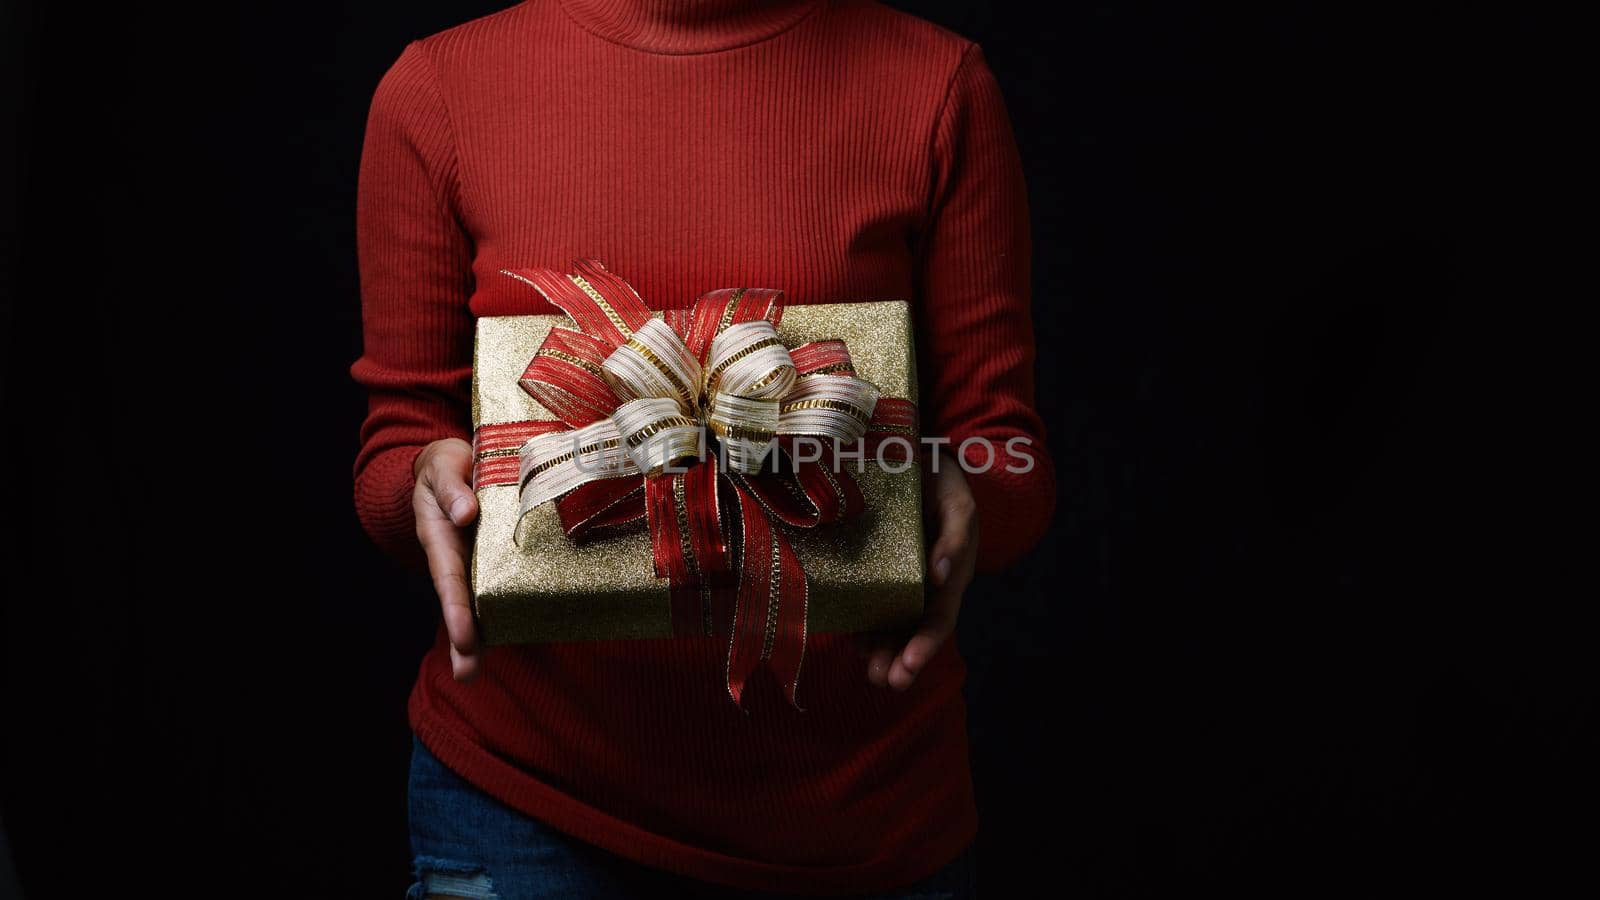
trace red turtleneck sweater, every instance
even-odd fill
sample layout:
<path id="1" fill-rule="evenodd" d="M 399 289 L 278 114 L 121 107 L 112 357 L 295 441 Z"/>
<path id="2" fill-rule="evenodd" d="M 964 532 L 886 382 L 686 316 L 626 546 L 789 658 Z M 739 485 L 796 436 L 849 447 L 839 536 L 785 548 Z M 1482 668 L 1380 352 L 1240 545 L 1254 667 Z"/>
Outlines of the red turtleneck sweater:
<path id="1" fill-rule="evenodd" d="M 782 287 L 790 304 L 907 296 L 914 300 L 925 434 L 1033 439 L 1041 465 L 1024 476 L 993 469 L 968 476 L 980 509 L 980 569 L 1003 567 L 1040 538 L 1052 510 L 1054 483 L 1033 398 L 1028 200 L 1004 101 L 979 46 L 946 29 L 866 0 L 530 0 L 406 45 L 371 100 L 360 169 L 357 219 L 365 346 L 350 372 L 371 396 L 354 470 L 355 508 L 372 539 L 410 568 L 425 572 L 411 510 L 414 455 L 433 439 L 470 436 L 469 391 L 474 317 L 557 312 L 499 268 L 564 265 L 580 256 L 600 257 L 657 307 L 686 305 L 706 289 L 744 284 Z M 410 724 L 442 761 L 497 798 L 570 834 L 651 866 L 747 888 L 824 892 L 884 890 L 931 874 L 974 838 L 977 822 L 968 767 L 960 653 L 950 640 L 906 693 L 871 686 L 848 635 L 812 635 L 806 658 L 807 712 L 790 709 L 765 671 L 750 685 L 746 716 L 716 689 L 723 657 L 708 639 L 492 647 L 475 682 L 454 682 L 443 625 L 410 694 Z"/>

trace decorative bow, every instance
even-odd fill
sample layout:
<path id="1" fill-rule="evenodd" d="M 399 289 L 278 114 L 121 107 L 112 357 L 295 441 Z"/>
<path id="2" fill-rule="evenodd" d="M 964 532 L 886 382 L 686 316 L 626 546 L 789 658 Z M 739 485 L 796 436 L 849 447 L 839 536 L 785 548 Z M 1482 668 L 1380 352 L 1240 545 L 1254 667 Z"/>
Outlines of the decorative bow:
<path id="1" fill-rule="evenodd" d="M 806 638 L 807 582 L 801 563 L 783 530 L 837 523 L 860 513 L 865 502 L 853 478 L 836 467 L 837 452 L 867 436 L 904 435 L 914 430 L 915 408 L 902 398 L 880 398 L 878 387 L 856 375 L 844 342 L 826 339 L 787 349 L 776 332 L 783 313 L 782 290 L 746 288 L 712 290 L 687 310 L 672 310 L 655 319 L 633 288 L 594 259 L 579 259 L 566 274 L 542 268 L 501 271 L 537 289 L 579 327 L 551 329 L 518 382 L 560 423 L 520 423 L 502 435 L 482 436 L 516 452 L 520 518 L 539 505 L 555 501 L 563 529 L 571 540 L 645 520 L 651 537 L 656 577 L 669 579 L 675 634 L 729 637 L 726 689 L 738 705 L 747 680 L 761 661 L 769 661 L 794 706 Z M 725 469 L 707 446 L 707 428 L 722 446 Z M 502 465 L 497 476 L 509 482 L 510 471 Z"/>

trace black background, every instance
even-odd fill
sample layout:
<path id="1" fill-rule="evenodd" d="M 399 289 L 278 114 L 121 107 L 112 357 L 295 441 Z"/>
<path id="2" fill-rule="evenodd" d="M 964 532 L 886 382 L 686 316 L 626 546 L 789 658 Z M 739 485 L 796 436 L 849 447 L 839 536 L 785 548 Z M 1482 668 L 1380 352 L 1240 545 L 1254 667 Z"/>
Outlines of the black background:
<path id="1" fill-rule="evenodd" d="M 1062 481 L 1054 530 L 1023 566 L 975 584 L 961 620 L 988 896 L 1155 894 L 1205 885 L 1278 894 L 1418 892 L 1465 885 L 1527 888 L 1593 853 L 1596 729 L 1589 632 L 1566 620 L 1589 597 L 1561 586 L 1580 544 L 1524 502 L 1562 484 L 1516 360 L 1527 348 L 1510 326 L 1531 308 L 1519 284 L 1550 179 L 1538 131 L 1554 108 L 1533 76 L 1549 26 L 1473 4 L 1282 3 L 1221 11 L 1194 2 L 1062 4 L 1048 22 L 1032 4 L 903 2 L 904 7 L 980 41 L 1005 91 L 1033 193 L 1040 396 Z M 399 897 L 407 882 L 404 701 L 438 615 L 427 585 L 404 575 L 367 541 L 352 512 L 350 471 L 366 399 L 347 375 L 361 344 L 352 208 L 360 142 L 370 92 L 406 41 L 504 6 L 504 2 L 280 2 L 202 6 L 7 3 L 5 29 L 20 177 L 8 189 L 4 399 L 7 603 L 4 608 L 3 821 L 18 881 L 29 898 L 105 896 L 124 886 L 170 895 Z"/>

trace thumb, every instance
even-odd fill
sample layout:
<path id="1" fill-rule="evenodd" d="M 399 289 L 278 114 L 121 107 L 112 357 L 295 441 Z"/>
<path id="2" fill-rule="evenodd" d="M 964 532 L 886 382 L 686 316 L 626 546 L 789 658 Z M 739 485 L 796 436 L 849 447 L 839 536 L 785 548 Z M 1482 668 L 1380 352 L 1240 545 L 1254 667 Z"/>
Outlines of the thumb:
<path id="1" fill-rule="evenodd" d="M 471 523 L 477 516 L 478 504 L 475 495 L 467 481 L 471 468 L 470 455 L 454 452 L 456 448 L 450 447 L 434 455 L 423 472 L 440 510 L 448 517 L 454 526 L 463 527 Z"/>

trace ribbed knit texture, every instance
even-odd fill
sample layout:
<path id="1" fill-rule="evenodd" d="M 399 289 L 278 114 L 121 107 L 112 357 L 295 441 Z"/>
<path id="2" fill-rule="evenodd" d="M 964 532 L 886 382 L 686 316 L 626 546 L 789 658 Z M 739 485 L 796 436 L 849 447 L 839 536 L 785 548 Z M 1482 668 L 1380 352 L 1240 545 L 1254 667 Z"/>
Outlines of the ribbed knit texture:
<path id="1" fill-rule="evenodd" d="M 467 437 L 474 317 L 558 312 L 500 270 L 599 257 L 656 308 L 685 307 L 708 288 L 781 286 L 790 304 L 911 297 L 915 307 L 924 433 L 952 438 L 1032 439 L 1033 472 L 969 474 L 980 512 L 980 568 L 1003 567 L 1039 540 L 1051 516 L 1055 485 L 1033 399 L 1027 197 L 1004 100 L 979 45 L 930 23 L 864 0 L 531 0 L 407 45 L 373 94 L 361 162 L 357 219 L 365 346 L 350 370 L 372 400 L 354 470 L 356 511 L 373 540 L 412 569 L 425 571 L 411 511 L 412 460 L 430 440 Z M 885 890 L 934 872 L 974 837 L 977 822 L 967 764 L 962 658 L 949 641 L 907 693 L 872 687 L 849 636 L 812 634 L 800 688 L 804 714 L 790 709 L 764 671 L 751 686 L 746 716 L 717 689 L 725 648 L 708 639 L 496 646 L 473 684 L 454 682 L 442 625 L 409 699 L 411 726 L 444 762 L 504 802 L 620 855 L 699 878 L 760 889 L 826 892 Z"/>

